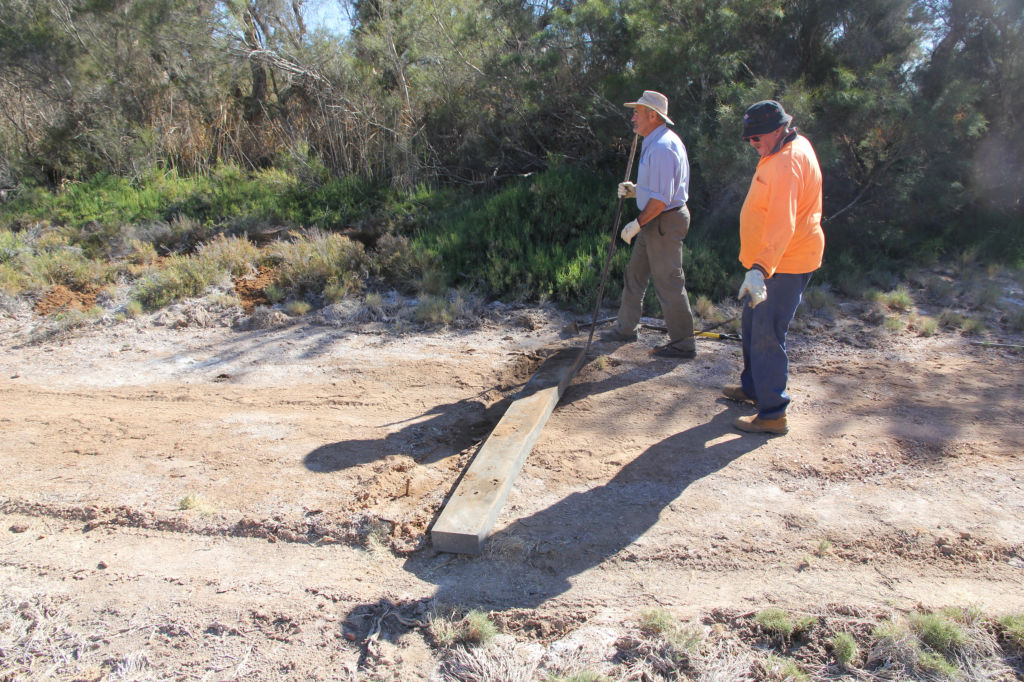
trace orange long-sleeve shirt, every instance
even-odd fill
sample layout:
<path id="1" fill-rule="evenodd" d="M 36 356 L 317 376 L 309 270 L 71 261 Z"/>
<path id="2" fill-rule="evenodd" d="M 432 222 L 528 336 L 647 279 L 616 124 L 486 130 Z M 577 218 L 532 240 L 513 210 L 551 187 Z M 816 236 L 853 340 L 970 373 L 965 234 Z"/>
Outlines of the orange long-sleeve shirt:
<path id="1" fill-rule="evenodd" d="M 756 264 L 762 267 L 770 278 L 774 273 L 800 274 L 812 272 L 821 266 L 824 248 L 824 235 L 821 225 L 822 203 L 822 176 L 815 152 L 807 138 L 797 135 L 777 152 L 761 158 L 757 167 L 740 214 L 740 261 L 748 270 Z"/>

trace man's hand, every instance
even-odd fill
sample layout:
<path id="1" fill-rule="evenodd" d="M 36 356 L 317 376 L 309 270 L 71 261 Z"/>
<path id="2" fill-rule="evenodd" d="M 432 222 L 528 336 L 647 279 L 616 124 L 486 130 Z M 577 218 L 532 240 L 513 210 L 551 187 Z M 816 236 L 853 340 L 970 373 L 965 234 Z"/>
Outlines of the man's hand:
<path id="1" fill-rule="evenodd" d="M 634 220 L 624 226 L 620 234 L 621 238 L 628 244 L 630 244 L 632 240 L 641 230 L 641 226 L 637 220 Z"/>
<path id="2" fill-rule="evenodd" d="M 751 269 L 746 274 L 738 293 L 738 298 L 741 299 L 745 296 L 749 296 L 751 308 L 755 307 L 767 299 L 767 292 L 763 273 L 757 269 Z"/>
<path id="3" fill-rule="evenodd" d="M 618 198 L 622 199 L 627 198 L 636 198 L 636 185 L 631 182 L 623 182 L 618 185 Z"/>

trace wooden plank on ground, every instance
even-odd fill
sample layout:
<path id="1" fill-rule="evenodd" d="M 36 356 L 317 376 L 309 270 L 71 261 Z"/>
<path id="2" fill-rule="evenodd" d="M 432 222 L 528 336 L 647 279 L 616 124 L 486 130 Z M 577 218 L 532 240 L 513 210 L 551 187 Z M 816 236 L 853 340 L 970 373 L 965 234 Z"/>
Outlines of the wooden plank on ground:
<path id="1" fill-rule="evenodd" d="M 535 443 L 551 413 L 582 363 L 585 348 L 569 348 L 558 352 L 546 360 L 526 385 L 517 399 L 513 402 L 476 455 L 432 528 L 431 537 L 434 548 L 440 551 L 468 554 L 478 554 L 491 531 L 527 456 Z"/>

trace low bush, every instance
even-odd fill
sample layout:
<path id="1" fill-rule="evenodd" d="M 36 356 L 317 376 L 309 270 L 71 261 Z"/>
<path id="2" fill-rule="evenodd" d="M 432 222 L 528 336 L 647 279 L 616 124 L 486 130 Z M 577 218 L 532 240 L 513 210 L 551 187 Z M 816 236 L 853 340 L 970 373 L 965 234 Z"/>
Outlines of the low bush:
<path id="1" fill-rule="evenodd" d="M 1003 637 L 1020 649 L 1024 650 L 1024 614 L 1014 614 L 1000 617 L 998 621 Z"/>
<path id="2" fill-rule="evenodd" d="M 363 245 L 345 236 L 313 229 L 289 241 L 274 243 L 270 248 L 269 259 L 277 264 L 275 285 L 288 295 L 303 296 L 309 294 L 320 295 L 327 287 L 340 288 L 349 293 L 360 289 L 367 273 L 368 263 Z"/>
<path id="3" fill-rule="evenodd" d="M 967 639 L 963 629 L 959 624 L 940 614 L 928 612 L 929 613 L 915 613 L 910 616 L 910 624 L 920 640 L 934 651 L 947 655 L 953 655 L 965 645 Z"/>
<path id="4" fill-rule="evenodd" d="M 611 247 L 604 302 L 616 303 L 631 250 L 613 235 L 614 179 L 552 157 L 545 170 L 492 185 L 479 192 L 420 186 L 402 192 L 355 177 L 332 177 L 320 166 L 250 170 L 221 164 L 204 175 L 188 176 L 153 170 L 131 180 L 103 174 L 50 191 L 26 186 L 0 208 L 0 287 L 13 294 L 56 280 L 73 287 L 108 282 L 113 273 L 150 277 L 142 268 L 175 256 L 195 255 L 202 251 L 234 276 L 243 275 L 265 255 L 285 264 L 276 285 L 290 298 L 321 296 L 330 303 L 367 289 L 384 288 L 441 296 L 452 287 L 474 290 L 483 296 L 530 302 L 552 301 L 575 310 L 592 310 Z M 732 298 L 743 270 L 736 260 L 738 237 L 733 212 L 701 215 L 697 206 L 691 233 L 683 245 L 687 287 L 698 315 L 706 320 L 713 301 Z M 914 309 L 912 290 L 898 283 L 899 260 L 872 258 L 857 249 L 826 249 L 825 262 L 803 300 L 808 310 L 832 312 L 836 305 L 832 291 L 873 298 L 880 307 L 902 314 Z M 941 298 L 941 305 L 953 305 L 954 280 L 945 276 L 915 281 L 924 296 Z M 970 303 L 999 307 L 999 289 L 978 276 L 964 294 Z M 1002 312 L 1006 327 L 1019 330 L 1024 321 L 1014 309 Z M 661 313 L 656 295 L 648 295 L 643 313 L 656 317 Z M 984 332 L 982 326 L 940 323 L 969 335 Z M 625 202 L 621 223 L 635 214 L 635 205 Z M 109 272 L 99 272 L 94 264 L 110 260 Z M 978 268 L 971 257 L 960 268 Z M 149 301 L 165 298 L 147 292 Z"/>
<path id="5" fill-rule="evenodd" d="M 95 291 L 114 279 L 116 270 L 104 262 L 87 257 L 79 247 L 70 244 L 59 231 L 37 232 L 24 230 L 16 233 L 6 230 L 0 230 L 0 289 L 11 295 L 17 295 L 26 291 L 39 291 L 54 285 L 62 285 L 79 292 Z"/>
<path id="6" fill-rule="evenodd" d="M 466 282 L 490 295 L 508 299 L 551 300 L 584 310 L 594 305 L 607 258 L 615 205 L 608 178 L 555 162 L 547 171 L 509 183 L 490 194 L 452 198 L 445 209 L 419 223 L 413 243 L 442 262 L 449 283 Z M 716 295 L 725 290 L 728 277 L 736 270 L 705 242 L 684 243 L 684 263 L 688 290 L 695 295 Z M 622 273 L 629 258 L 629 248 L 617 240 L 607 282 L 605 300 L 613 300 L 620 294 Z M 632 207 L 622 215 L 632 215 Z"/>
<path id="7" fill-rule="evenodd" d="M 934 318 L 925 315 L 911 314 L 908 324 L 908 328 L 917 332 L 919 336 L 928 337 L 935 335 L 938 330 L 938 321 Z"/>
<path id="8" fill-rule="evenodd" d="M 831 643 L 833 654 L 838 662 L 844 666 L 848 666 L 856 662 L 859 655 L 859 648 L 854 637 L 848 632 L 840 632 L 833 636 Z"/>
<path id="9" fill-rule="evenodd" d="M 789 658 L 770 654 L 758 663 L 761 671 L 760 679 L 773 682 L 810 682 L 811 678 L 806 672 L 801 669 L 797 662 Z"/>
<path id="10" fill-rule="evenodd" d="M 777 608 L 768 608 L 757 613 L 754 620 L 766 633 L 777 635 L 787 639 L 809 628 L 816 620 L 812 617 L 793 618 L 786 612 Z"/>
<path id="11" fill-rule="evenodd" d="M 161 268 L 152 270 L 135 283 L 131 298 L 139 303 L 147 310 L 155 310 L 181 299 L 200 295 L 206 288 L 225 274 L 214 259 L 192 256 L 175 256 L 167 261 Z"/>
<path id="12" fill-rule="evenodd" d="M 437 643 L 449 647 L 458 644 L 486 645 L 491 642 L 498 633 L 497 627 L 487 613 L 473 608 L 460 616 L 456 609 L 447 607 L 433 613 L 430 619 L 430 631 L 432 636 Z"/>
<path id="13" fill-rule="evenodd" d="M 229 273 L 234 277 L 241 277 L 254 273 L 261 259 L 261 250 L 246 239 L 237 237 L 226 237 L 220 234 L 212 240 L 201 245 L 198 250 L 199 257 L 210 261 L 218 268 Z"/>

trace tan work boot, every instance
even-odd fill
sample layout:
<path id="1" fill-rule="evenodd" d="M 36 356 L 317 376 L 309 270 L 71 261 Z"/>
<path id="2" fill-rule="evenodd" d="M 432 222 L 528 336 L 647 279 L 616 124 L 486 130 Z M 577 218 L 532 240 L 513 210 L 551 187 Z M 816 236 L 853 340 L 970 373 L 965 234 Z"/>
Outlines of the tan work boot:
<path id="1" fill-rule="evenodd" d="M 733 426 L 742 431 L 752 433 L 766 433 L 780 435 L 788 434 L 788 428 L 787 419 L 785 415 L 777 419 L 762 419 L 755 415 L 740 417 L 733 422 Z"/>
<path id="2" fill-rule="evenodd" d="M 753 404 L 756 404 L 756 400 L 745 393 L 740 385 L 726 385 L 722 391 L 722 395 L 728 399 L 738 402 L 745 402 Z"/>

